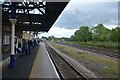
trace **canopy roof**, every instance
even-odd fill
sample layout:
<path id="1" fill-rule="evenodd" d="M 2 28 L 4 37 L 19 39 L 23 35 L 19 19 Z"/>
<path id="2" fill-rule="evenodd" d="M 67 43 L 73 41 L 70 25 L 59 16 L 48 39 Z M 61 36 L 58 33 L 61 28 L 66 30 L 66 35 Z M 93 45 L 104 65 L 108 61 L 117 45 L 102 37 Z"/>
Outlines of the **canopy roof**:
<path id="1" fill-rule="evenodd" d="M 63 10 L 67 4 L 68 2 L 42 2 L 36 1 L 38 2 L 11 2 L 13 3 L 9 2 L 4 2 L 2 5 L 2 18 L 3 24 L 10 24 L 10 23 L 9 19 L 11 18 L 15 18 L 17 19 L 16 28 L 16 29 L 24 31 L 38 31 L 36 32 L 45 31 L 45 32 L 49 31 L 49 30 L 52 26 L 56 20 L 59 16 L 60 14 Z"/>

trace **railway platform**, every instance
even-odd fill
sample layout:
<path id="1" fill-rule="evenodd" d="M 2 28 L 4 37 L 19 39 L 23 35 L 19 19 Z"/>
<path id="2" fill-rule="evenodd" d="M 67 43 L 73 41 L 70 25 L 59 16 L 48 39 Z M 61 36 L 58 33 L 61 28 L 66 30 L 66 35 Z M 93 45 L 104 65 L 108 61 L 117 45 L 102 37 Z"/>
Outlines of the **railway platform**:
<path id="1" fill-rule="evenodd" d="M 49 55 L 43 42 L 40 43 L 40 48 L 39 49 L 36 57 L 34 63 L 31 73 L 29 78 L 59 78 L 58 74 L 55 68 Z"/>
<path id="2" fill-rule="evenodd" d="M 19 57 L 16 58 L 16 67 L 14 68 L 3 68 L 2 71 L 2 79 L 4 80 L 14 78 L 24 78 L 28 79 L 35 78 L 59 78 L 59 77 L 56 70 L 55 69 L 51 60 L 48 53 L 47 52 L 45 46 L 43 42 L 40 42 L 40 45 L 33 50 L 32 50 L 33 52 L 31 54 Z"/>

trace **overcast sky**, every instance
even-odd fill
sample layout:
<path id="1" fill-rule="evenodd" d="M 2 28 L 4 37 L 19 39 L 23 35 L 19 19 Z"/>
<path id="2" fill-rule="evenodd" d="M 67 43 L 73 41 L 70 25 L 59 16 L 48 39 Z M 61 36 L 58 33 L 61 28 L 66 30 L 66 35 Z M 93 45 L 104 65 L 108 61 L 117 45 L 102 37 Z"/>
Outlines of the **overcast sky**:
<path id="1" fill-rule="evenodd" d="M 69 37 L 74 34 L 75 31 L 81 27 L 79 26 L 87 26 L 92 27 L 100 23 L 103 23 L 107 28 L 111 29 L 116 27 L 118 23 L 118 4 L 117 0 L 116 2 L 110 1 L 112 2 L 102 2 L 104 1 L 96 2 L 83 2 L 80 0 L 71 0 L 64 10 L 55 23 L 49 31 L 50 32 L 39 35 L 41 36 L 47 36 L 54 35 L 56 37 Z"/>
<path id="2" fill-rule="evenodd" d="M 79 28 L 81 26 L 85 25 L 90 26 L 90 27 L 95 25 L 99 23 L 102 23 L 108 25 L 117 25 L 117 21 L 118 15 L 117 16 L 118 11 L 117 13 L 118 8 L 117 8 L 118 6 L 116 2 L 79 2 L 79 0 L 77 1 L 71 0 L 71 1 L 66 8 L 59 18 L 55 24 L 55 26 L 58 26 L 71 29 L 75 28 Z"/>

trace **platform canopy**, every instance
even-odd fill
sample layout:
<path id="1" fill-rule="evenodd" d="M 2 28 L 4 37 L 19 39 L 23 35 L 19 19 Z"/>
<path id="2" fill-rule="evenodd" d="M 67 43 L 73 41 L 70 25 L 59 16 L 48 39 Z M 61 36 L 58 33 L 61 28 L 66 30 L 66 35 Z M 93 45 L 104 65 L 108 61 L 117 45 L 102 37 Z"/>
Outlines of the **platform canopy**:
<path id="1" fill-rule="evenodd" d="M 37 0 L 33 2 L 24 0 L 23 2 L 4 2 L 2 5 L 2 23 L 5 24 L 10 24 L 10 23 L 9 19 L 11 18 L 15 18 L 17 19 L 16 28 L 17 29 L 23 31 L 34 31 L 41 32 L 39 31 L 48 32 L 49 30 L 55 22 L 65 7 L 68 3 L 69 2 L 53 2 L 41 1 Z M 13 10 L 15 11 L 12 11 Z"/>

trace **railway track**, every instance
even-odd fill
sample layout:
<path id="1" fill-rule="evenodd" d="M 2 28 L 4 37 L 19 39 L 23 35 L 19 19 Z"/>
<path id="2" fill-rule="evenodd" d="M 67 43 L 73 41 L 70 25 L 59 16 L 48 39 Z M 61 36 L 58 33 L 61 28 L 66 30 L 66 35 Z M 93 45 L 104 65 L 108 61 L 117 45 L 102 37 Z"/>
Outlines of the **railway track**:
<path id="1" fill-rule="evenodd" d="M 56 53 L 56 51 L 54 51 L 46 42 L 45 44 L 46 48 L 54 64 L 59 75 L 61 79 L 62 80 L 67 80 L 67 79 L 71 80 L 75 79 L 76 80 L 87 80 L 87 78 L 80 73 L 78 72 L 80 71 L 78 71 L 69 64 L 71 63 L 66 62 L 61 56 Z"/>
<path id="2" fill-rule="evenodd" d="M 118 50 L 117 52 L 109 50 L 108 50 L 101 48 L 93 47 L 89 47 L 81 45 L 72 44 L 68 44 L 57 42 L 55 43 L 59 44 L 72 47 L 80 49 L 87 51 L 93 52 L 99 54 L 105 55 L 111 57 L 119 59 L 120 57 L 119 53 L 118 55 Z"/>

